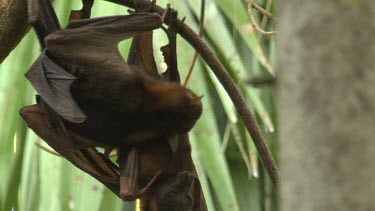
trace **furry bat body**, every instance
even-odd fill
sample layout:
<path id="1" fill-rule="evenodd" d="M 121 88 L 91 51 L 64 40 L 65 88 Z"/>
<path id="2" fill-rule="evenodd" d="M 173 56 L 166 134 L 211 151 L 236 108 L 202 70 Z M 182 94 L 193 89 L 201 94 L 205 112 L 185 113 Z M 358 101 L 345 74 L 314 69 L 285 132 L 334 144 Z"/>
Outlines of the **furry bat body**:
<path id="1" fill-rule="evenodd" d="M 149 182 L 154 173 L 158 171 L 157 167 L 162 168 L 163 162 L 170 160 L 169 164 L 160 176 L 148 189 L 140 198 L 141 206 L 141 211 L 168 211 L 172 210 L 185 211 L 207 211 L 201 187 L 195 171 L 195 168 L 190 155 L 191 151 L 187 134 L 179 136 L 179 147 L 175 154 L 170 153 L 169 147 L 163 142 L 155 142 L 145 146 L 140 150 L 139 159 L 139 182 L 140 186 L 145 186 L 147 182 Z"/>
<path id="2" fill-rule="evenodd" d="M 161 16 L 155 13 L 137 13 L 130 15 L 78 20 L 70 22 L 66 29 L 56 31 L 43 39 L 46 49 L 33 65 L 26 75 L 45 103 L 60 116 L 64 119 L 64 124 L 67 128 L 92 139 L 103 145 L 117 146 L 138 144 L 155 137 L 168 137 L 174 134 L 188 132 L 199 117 L 202 110 L 200 98 L 190 91 L 176 83 L 156 79 L 138 68 L 125 62 L 119 52 L 117 46 L 120 41 L 160 27 L 162 23 Z"/>

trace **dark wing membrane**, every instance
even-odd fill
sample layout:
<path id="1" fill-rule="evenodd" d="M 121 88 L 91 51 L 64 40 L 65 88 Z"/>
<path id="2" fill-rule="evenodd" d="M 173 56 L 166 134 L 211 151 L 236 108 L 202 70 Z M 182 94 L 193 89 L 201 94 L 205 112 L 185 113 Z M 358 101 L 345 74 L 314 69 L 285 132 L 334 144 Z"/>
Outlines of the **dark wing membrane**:
<path id="1" fill-rule="evenodd" d="M 161 48 L 162 53 L 164 58 L 164 61 L 167 65 L 167 69 L 163 74 L 163 76 L 166 80 L 180 83 L 180 76 L 178 70 L 177 60 L 176 43 L 176 32 L 173 30 L 167 30 L 168 40 L 169 38 L 169 43 Z"/>
<path id="2" fill-rule="evenodd" d="M 139 149 L 136 147 L 131 147 L 130 149 L 126 148 L 118 148 L 118 158 L 120 173 L 120 193 L 121 197 L 125 200 L 134 200 L 138 195 L 139 188 L 138 185 L 138 180 L 139 174 L 138 170 L 139 166 Z"/>
<path id="3" fill-rule="evenodd" d="M 81 110 L 75 102 L 70 92 L 70 87 L 72 83 L 76 80 L 76 77 L 72 75 L 63 69 L 51 60 L 45 55 L 46 51 L 44 51 L 36 61 L 31 68 L 26 74 L 26 76 L 33 86 L 37 91 L 40 95 L 45 103 L 63 118 L 67 120 L 75 123 L 79 123 L 83 122 L 86 118 L 86 116 Z"/>
<path id="4" fill-rule="evenodd" d="M 153 13 L 141 13 L 122 16 L 117 16 L 71 21 L 67 29 L 58 31 L 45 38 L 46 45 L 51 54 L 72 64 L 87 67 L 116 70 L 123 70 L 127 65 L 122 58 L 117 46 L 119 42 L 126 39 L 152 30 L 158 28 L 162 25 L 162 21 L 160 15 Z"/>
<path id="5" fill-rule="evenodd" d="M 29 23 L 33 26 L 35 30 L 38 35 L 39 41 L 43 49 L 44 48 L 45 48 L 44 42 L 44 38 L 51 33 L 60 29 L 60 26 L 58 20 L 54 11 L 51 4 L 50 0 L 29 0 L 28 3 L 28 11 Z"/>
<path id="6" fill-rule="evenodd" d="M 155 78 L 160 78 L 156 65 L 155 60 L 153 53 L 153 44 L 152 40 L 153 36 L 153 32 L 151 31 L 141 35 L 135 36 L 133 39 L 128 58 L 127 63 L 136 66 L 140 68 Z"/>

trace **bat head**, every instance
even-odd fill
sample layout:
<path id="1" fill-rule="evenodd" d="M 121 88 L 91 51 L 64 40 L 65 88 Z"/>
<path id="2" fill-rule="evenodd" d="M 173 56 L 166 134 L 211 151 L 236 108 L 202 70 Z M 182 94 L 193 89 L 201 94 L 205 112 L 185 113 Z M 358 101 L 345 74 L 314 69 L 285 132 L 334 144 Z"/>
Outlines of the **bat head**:
<path id="1" fill-rule="evenodd" d="M 156 183 L 150 194 L 149 198 L 147 200 L 143 199 L 142 202 L 142 210 L 157 211 L 189 211 L 193 209 L 193 205 L 194 201 L 193 196 L 194 183 L 196 182 L 196 177 L 192 173 L 188 172 L 182 172 L 171 178 L 166 179 Z"/>
<path id="2" fill-rule="evenodd" d="M 147 108 L 152 109 L 155 113 L 159 113 L 160 117 L 157 118 L 161 120 L 160 122 L 167 122 L 168 124 L 164 126 L 166 130 L 172 133 L 178 132 L 179 133 L 185 133 L 191 130 L 195 123 L 199 118 L 202 112 L 202 108 L 201 97 L 197 96 L 190 90 L 178 84 L 173 82 L 157 81 L 157 82 L 145 84 L 146 88 L 150 94 L 148 98 L 150 102 L 146 103 L 146 105 L 152 105 Z"/>

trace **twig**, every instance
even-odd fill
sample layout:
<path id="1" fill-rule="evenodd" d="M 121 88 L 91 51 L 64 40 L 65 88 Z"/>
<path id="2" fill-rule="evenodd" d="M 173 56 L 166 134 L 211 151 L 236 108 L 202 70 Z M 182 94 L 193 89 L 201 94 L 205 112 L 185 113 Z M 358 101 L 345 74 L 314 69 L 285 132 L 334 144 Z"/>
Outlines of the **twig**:
<path id="1" fill-rule="evenodd" d="M 214 54 L 205 43 L 191 28 L 184 24 L 180 20 L 178 21 L 181 26 L 178 33 L 193 47 L 194 47 L 214 73 L 225 89 L 232 100 L 238 112 L 242 118 L 246 127 L 252 138 L 267 172 L 274 186 L 277 188 L 279 183 L 280 174 L 267 143 L 260 130 L 259 126 L 250 110 L 239 89 L 224 67 Z M 129 7 L 134 8 L 133 2 L 130 0 L 105 0 Z M 164 14 L 164 9 L 156 5 L 151 10 L 160 14 Z M 168 19 L 164 21 L 167 25 L 169 21 Z"/>
<path id="2" fill-rule="evenodd" d="M 264 35 L 272 35 L 276 33 L 276 31 L 272 31 L 268 32 L 269 31 L 264 31 L 264 30 L 260 28 L 256 21 L 254 16 L 252 12 L 252 8 L 256 8 L 254 5 L 258 5 L 256 4 L 251 0 L 248 0 L 248 13 L 250 17 L 250 19 L 254 28 L 259 32 Z M 257 8 L 260 8 L 262 7 L 257 6 Z M 267 11 L 265 10 L 262 8 L 264 11 Z M 262 14 L 264 14 L 263 12 Z"/>
<path id="3" fill-rule="evenodd" d="M 201 0 L 201 5 L 199 29 L 199 34 L 198 32 L 199 37 L 202 37 L 203 33 L 204 22 L 205 6 L 205 0 Z M 190 67 L 184 82 L 183 85 L 185 87 L 192 73 L 192 71 L 196 61 L 198 53 L 196 50 L 194 53 Z"/>
<path id="4" fill-rule="evenodd" d="M 42 145 L 38 142 L 37 141 L 33 143 L 35 144 L 35 145 L 42 150 L 47 152 L 53 155 L 60 157 L 62 157 L 60 154 L 53 150 L 47 148 Z"/>
<path id="5" fill-rule="evenodd" d="M 252 12 L 252 8 L 250 4 L 248 6 L 248 13 L 250 17 L 253 27 L 259 32 L 264 35 L 272 35 L 276 33 L 276 31 L 265 31 L 258 26 L 260 25 L 258 25 Z"/>
<path id="6" fill-rule="evenodd" d="M 188 72 L 183 84 L 183 87 L 186 87 L 188 80 L 189 80 L 192 73 L 192 71 L 194 67 L 198 54 L 198 53 L 196 50 L 193 55 L 193 56 Z"/>
<path id="7" fill-rule="evenodd" d="M 271 20 L 276 21 L 276 18 L 269 12 L 261 7 L 252 0 L 245 0 L 246 3 L 251 5 L 252 7 L 253 8 L 257 10 L 257 11 L 271 19 Z"/>

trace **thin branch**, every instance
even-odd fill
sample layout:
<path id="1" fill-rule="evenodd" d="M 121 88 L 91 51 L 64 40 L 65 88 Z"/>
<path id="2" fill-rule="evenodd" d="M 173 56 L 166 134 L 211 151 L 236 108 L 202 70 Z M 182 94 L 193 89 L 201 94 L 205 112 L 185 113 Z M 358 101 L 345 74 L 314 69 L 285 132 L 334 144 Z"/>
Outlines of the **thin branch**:
<path id="1" fill-rule="evenodd" d="M 239 89 L 224 67 L 214 54 L 200 37 L 188 26 L 178 21 L 181 26 L 179 33 L 192 47 L 194 47 L 214 73 L 227 92 L 234 104 L 252 138 L 267 172 L 274 186 L 277 188 L 279 183 L 280 174 L 267 143 L 260 130 L 259 126 L 250 110 Z M 105 0 L 129 7 L 134 8 L 133 0 Z M 152 11 L 163 15 L 164 9 L 156 5 L 152 9 Z M 147 0 L 141 3 L 147 4 Z M 168 19 L 164 22 L 168 24 Z"/>
<path id="2" fill-rule="evenodd" d="M 203 59 L 211 69 L 225 89 L 232 100 L 247 129 L 251 136 L 262 160 L 267 171 L 275 187 L 278 187 L 279 177 L 279 172 L 270 150 L 267 144 L 265 139 L 260 131 L 260 128 L 253 115 L 250 111 L 248 106 L 241 93 L 238 87 L 228 73 L 224 67 L 209 48 L 188 26 L 184 25 L 185 26 L 181 28 L 180 35 L 185 39 L 196 49 Z"/>
<path id="3" fill-rule="evenodd" d="M 202 37 L 203 33 L 204 22 L 205 10 L 205 0 L 201 0 L 201 7 L 200 16 L 199 31 L 198 33 L 199 37 Z M 190 67 L 184 82 L 183 85 L 185 87 L 192 73 L 192 71 L 196 61 L 198 53 L 199 52 L 195 51 L 193 57 Z"/>
<path id="4" fill-rule="evenodd" d="M 262 8 L 258 5 L 252 0 L 245 0 L 248 6 L 248 14 L 252 23 L 253 27 L 259 32 L 263 35 L 272 35 L 276 33 L 276 31 L 272 31 L 268 32 L 269 31 L 265 31 L 260 27 L 256 21 L 252 11 L 253 8 L 257 10 L 263 14 L 265 16 L 263 17 L 268 17 L 275 21 L 275 19 L 272 15 L 271 13 L 270 13 L 266 10 Z"/>
<path id="5" fill-rule="evenodd" d="M 189 80 L 192 73 L 192 71 L 194 67 L 195 63 L 197 59 L 198 53 L 196 50 L 193 55 L 193 56 L 188 72 L 183 84 L 183 87 L 186 87 L 188 80 Z"/>
<path id="6" fill-rule="evenodd" d="M 55 151 L 50 149 L 46 147 L 45 147 L 38 142 L 37 141 L 33 143 L 37 146 L 35 147 L 37 147 L 46 152 L 59 157 L 62 157 L 60 154 Z"/>
<path id="7" fill-rule="evenodd" d="M 271 20 L 276 21 L 276 18 L 269 12 L 261 7 L 252 0 L 245 0 L 246 3 L 251 5 L 252 7 L 253 8 L 257 10 L 257 11 L 271 19 Z"/>
<path id="8" fill-rule="evenodd" d="M 250 17 L 253 27 L 259 32 L 264 35 L 272 35 L 276 33 L 276 31 L 272 31 L 268 32 L 269 31 L 263 31 L 265 30 L 261 29 L 257 23 L 253 14 L 252 11 L 253 5 L 252 7 L 251 3 L 248 3 L 248 13 Z"/>

